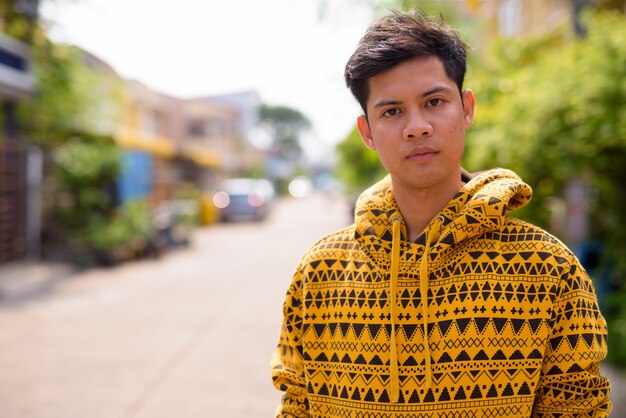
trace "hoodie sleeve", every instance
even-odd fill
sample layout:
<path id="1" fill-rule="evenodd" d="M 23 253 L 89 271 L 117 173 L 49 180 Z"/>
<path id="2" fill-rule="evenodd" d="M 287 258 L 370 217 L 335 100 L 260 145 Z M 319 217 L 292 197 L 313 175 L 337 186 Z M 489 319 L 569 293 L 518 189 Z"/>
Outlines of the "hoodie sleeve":
<path id="1" fill-rule="evenodd" d="M 287 417 L 294 418 L 309 417 L 309 412 L 304 367 L 302 343 L 302 272 L 298 267 L 287 293 L 283 306 L 283 321 L 278 345 L 272 357 L 271 367 L 273 384 L 278 389 L 285 392 L 275 415 L 279 418 Z"/>
<path id="2" fill-rule="evenodd" d="M 532 417 L 608 417 L 612 408 L 609 400 L 610 384 L 607 378 L 601 375 L 599 362 L 605 358 L 607 353 L 607 328 L 606 323 L 600 312 L 592 283 L 577 259 L 572 254 L 560 284 L 559 294 L 555 302 L 552 317 L 552 330 L 545 354 Z"/>

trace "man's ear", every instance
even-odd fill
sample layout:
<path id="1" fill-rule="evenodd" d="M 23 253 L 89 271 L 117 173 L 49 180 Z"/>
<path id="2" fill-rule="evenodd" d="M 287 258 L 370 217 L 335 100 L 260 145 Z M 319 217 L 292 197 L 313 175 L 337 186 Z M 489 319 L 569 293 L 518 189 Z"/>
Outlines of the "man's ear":
<path id="1" fill-rule="evenodd" d="M 475 106 L 475 99 L 472 90 L 467 89 L 462 92 L 462 100 L 464 112 L 464 121 L 465 129 L 469 129 L 473 122 Z"/>
<path id="2" fill-rule="evenodd" d="M 375 151 L 376 149 L 371 130 L 369 126 L 369 123 L 365 115 L 362 115 L 357 118 L 357 127 L 361 135 L 363 141 L 366 146 L 370 149 Z"/>

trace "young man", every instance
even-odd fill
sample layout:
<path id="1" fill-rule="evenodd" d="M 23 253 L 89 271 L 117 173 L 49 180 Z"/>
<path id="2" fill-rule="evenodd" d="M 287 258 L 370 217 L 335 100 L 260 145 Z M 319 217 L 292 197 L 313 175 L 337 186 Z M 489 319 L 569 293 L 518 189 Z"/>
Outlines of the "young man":
<path id="1" fill-rule="evenodd" d="M 462 90 L 467 49 L 450 28 L 423 16 L 395 13 L 372 24 L 346 66 L 345 78 L 365 113 L 356 121 L 366 147 L 376 151 L 389 175 L 359 196 L 353 225 L 327 237 L 312 246 L 300 262 L 286 296 L 280 341 L 271 363 L 274 385 L 285 392 L 277 417 L 605 417 L 610 413 L 609 382 L 600 375 L 599 362 L 606 356 L 606 324 L 599 311 L 592 283 L 574 255 L 559 241 L 541 229 L 506 215 L 527 203 L 532 190 L 511 171 L 498 169 L 471 176 L 460 169 L 466 131 L 473 122 L 474 100 L 471 90 Z"/>

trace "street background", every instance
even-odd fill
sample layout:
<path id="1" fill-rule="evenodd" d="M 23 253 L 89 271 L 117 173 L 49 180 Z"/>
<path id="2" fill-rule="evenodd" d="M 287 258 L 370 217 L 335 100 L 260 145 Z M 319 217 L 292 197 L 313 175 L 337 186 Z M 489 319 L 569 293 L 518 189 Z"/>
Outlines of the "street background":
<path id="1" fill-rule="evenodd" d="M 270 385 L 269 360 L 277 339 L 283 295 L 299 257 L 314 240 L 348 223 L 350 201 L 385 173 L 375 153 L 365 147 L 353 122 L 360 111 L 343 80 L 344 65 L 371 20 L 392 10 L 418 9 L 445 20 L 471 45 L 465 85 L 473 90 L 478 103 L 462 164 L 470 173 L 498 166 L 512 169 L 534 189 L 531 203 L 513 215 L 547 229 L 574 251 L 592 279 L 609 329 L 608 354 L 603 370 L 613 383 L 614 417 L 626 416 L 624 378 L 626 359 L 626 181 L 626 70 L 626 0 L 348 0 L 207 2 L 143 0 L 10 0 L 0 3 L 0 327 L 0 417 L 270 417 L 280 395 Z M 279 199 L 266 222 L 224 223 L 244 215 L 262 219 L 275 198 Z"/>

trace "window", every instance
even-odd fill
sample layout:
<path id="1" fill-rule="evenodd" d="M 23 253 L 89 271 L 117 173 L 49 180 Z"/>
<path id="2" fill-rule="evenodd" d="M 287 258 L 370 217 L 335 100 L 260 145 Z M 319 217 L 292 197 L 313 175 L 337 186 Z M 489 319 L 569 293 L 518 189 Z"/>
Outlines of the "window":
<path id="1" fill-rule="evenodd" d="M 205 127 L 203 121 L 199 120 L 192 120 L 188 122 L 187 134 L 192 137 L 203 137 L 205 134 Z"/>

